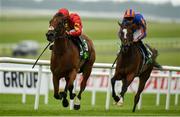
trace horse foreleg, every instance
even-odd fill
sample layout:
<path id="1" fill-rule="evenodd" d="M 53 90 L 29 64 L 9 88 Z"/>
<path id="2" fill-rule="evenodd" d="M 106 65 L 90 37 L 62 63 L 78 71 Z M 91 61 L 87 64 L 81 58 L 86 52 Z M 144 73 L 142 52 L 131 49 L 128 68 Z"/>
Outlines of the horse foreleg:
<path id="1" fill-rule="evenodd" d="M 126 93 L 128 87 L 127 86 L 127 80 L 126 79 L 122 79 L 122 88 L 120 94 L 123 99 L 124 97 L 125 92 Z"/>
<path id="2" fill-rule="evenodd" d="M 67 94 L 67 88 L 69 91 L 70 95 L 70 99 L 73 100 L 76 95 L 73 93 L 73 90 L 74 86 L 72 85 L 68 87 L 68 85 L 66 85 L 65 88 L 64 92 L 65 91 Z M 69 79 L 71 78 L 67 77 L 66 80 L 66 84 L 70 83 L 69 82 Z"/>
<path id="3" fill-rule="evenodd" d="M 64 95 L 63 95 L 63 99 L 62 103 L 64 107 L 67 107 L 69 104 L 68 100 L 66 99 L 67 97 L 67 90 L 69 90 L 70 95 L 70 99 L 73 100 L 75 96 L 75 94 L 73 94 L 73 89 L 74 85 L 73 87 L 74 79 L 76 78 L 76 74 L 77 74 L 76 70 L 74 70 L 70 72 L 69 75 L 65 78 L 66 82 L 66 84 L 63 94 L 66 94 Z"/>
<path id="4" fill-rule="evenodd" d="M 135 96 L 134 101 L 133 112 L 135 112 L 136 106 L 139 101 L 140 97 L 140 95 L 142 92 L 146 83 L 146 82 L 148 79 L 150 75 L 151 71 L 149 72 L 147 74 L 147 72 L 141 75 L 139 78 L 140 82 L 139 80 L 139 85 L 138 90 Z"/>
<path id="5" fill-rule="evenodd" d="M 60 97 L 58 93 L 59 93 L 59 79 L 53 75 L 53 79 L 54 93 L 54 98 L 56 99 L 60 99 Z"/>
<path id="6" fill-rule="evenodd" d="M 115 83 L 117 79 L 117 75 L 114 75 L 114 78 L 113 76 L 111 80 L 112 92 L 112 96 L 115 102 L 118 102 L 119 101 L 119 97 L 117 95 L 116 97 L 115 88 Z"/>
<path id="7" fill-rule="evenodd" d="M 66 82 L 66 84 L 63 92 L 59 92 L 59 95 L 60 99 L 63 99 L 62 102 L 63 107 L 68 107 L 69 103 L 67 99 L 66 100 L 67 96 L 67 84 L 69 80 L 68 78 L 65 78 Z"/>
<path id="8" fill-rule="evenodd" d="M 67 86 L 69 79 L 70 78 L 65 78 L 66 84 L 63 92 L 59 92 L 60 99 L 68 97 L 67 96 L 67 88 L 68 84 Z"/>
<path id="9" fill-rule="evenodd" d="M 124 101 L 124 96 L 127 91 L 129 85 L 130 85 L 134 78 L 134 73 L 127 75 L 126 77 L 122 79 L 122 89 L 120 93 L 119 100 L 117 104 L 118 106 L 122 106 Z"/>

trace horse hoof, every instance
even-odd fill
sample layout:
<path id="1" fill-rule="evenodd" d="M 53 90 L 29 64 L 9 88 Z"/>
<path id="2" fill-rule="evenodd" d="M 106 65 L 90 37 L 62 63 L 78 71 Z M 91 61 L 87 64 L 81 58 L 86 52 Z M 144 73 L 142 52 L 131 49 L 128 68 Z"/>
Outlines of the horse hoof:
<path id="1" fill-rule="evenodd" d="M 58 100 L 59 99 L 60 99 L 59 95 L 58 94 L 54 94 L 54 98 Z"/>
<path id="2" fill-rule="evenodd" d="M 67 96 L 68 95 L 64 92 L 60 92 L 59 94 L 59 98 L 61 101 L 62 98 L 66 98 Z"/>
<path id="3" fill-rule="evenodd" d="M 117 101 L 117 106 L 123 106 L 123 100 L 122 96 L 118 102 Z"/>
<path id="4" fill-rule="evenodd" d="M 75 110 L 79 110 L 80 109 L 80 105 L 76 105 L 75 103 L 74 108 Z"/>
<path id="5" fill-rule="evenodd" d="M 77 96 L 75 95 L 77 94 L 73 93 L 73 100 L 74 98 L 75 97 Z"/>
<path id="6" fill-rule="evenodd" d="M 116 96 L 114 97 L 113 97 L 115 102 L 116 102 L 117 104 L 120 99 L 120 97 Z"/>
<path id="7" fill-rule="evenodd" d="M 136 106 L 134 106 L 132 112 L 135 112 L 136 108 Z"/>
<path id="8" fill-rule="evenodd" d="M 62 103 L 63 105 L 63 107 L 68 107 L 69 103 L 67 99 L 63 99 Z"/>
<path id="9" fill-rule="evenodd" d="M 118 103 L 116 102 L 114 100 L 113 105 L 116 105 Z"/>
<path id="10" fill-rule="evenodd" d="M 123 103 L 119 102 L 117 102 L 116 105 L 119 106 L 123 106 Z"/>
<path id="11" fill-rule="evenodd" d="M 72 100 L 76 97 L 76 94 L 74 92 L 70 97 L 71 101 Z"/>

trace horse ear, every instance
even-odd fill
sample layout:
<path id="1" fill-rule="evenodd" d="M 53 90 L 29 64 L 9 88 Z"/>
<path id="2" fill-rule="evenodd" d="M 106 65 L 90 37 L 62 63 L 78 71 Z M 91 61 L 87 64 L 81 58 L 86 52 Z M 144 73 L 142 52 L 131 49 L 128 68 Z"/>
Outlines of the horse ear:
<path id="1" fill-rule="evenodd" d="M 121 21 L 119 19 L 118 24 L 121 28 L 122 24 L 119 22 Z"/>

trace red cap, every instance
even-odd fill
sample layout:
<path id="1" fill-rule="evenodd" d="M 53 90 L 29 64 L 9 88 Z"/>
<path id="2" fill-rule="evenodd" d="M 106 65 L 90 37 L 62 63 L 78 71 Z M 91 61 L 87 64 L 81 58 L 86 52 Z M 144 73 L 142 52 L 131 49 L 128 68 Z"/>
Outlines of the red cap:
<path id="1" fill-rule="evenodd" d="M 69 12 L 66 8 L 62 8 L 58 10 L 58 13 L 61 13 L 65 16 L 69 16 Z"/>

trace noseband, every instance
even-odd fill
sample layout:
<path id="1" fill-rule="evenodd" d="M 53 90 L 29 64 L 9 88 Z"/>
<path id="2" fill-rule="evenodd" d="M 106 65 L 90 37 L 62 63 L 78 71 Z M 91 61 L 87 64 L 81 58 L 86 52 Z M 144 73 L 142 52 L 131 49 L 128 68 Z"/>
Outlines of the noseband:
<path id="1" fill-rule="evenodd" d="M 63 18 L 62 23 L 61 21 L 55 29 L 54 26 L 50 25 L 48 29 L 49 32 L 50 30 L 50 34 L 51 32 L 54 37 L 54 40 L 59 39 L 63 39 L 68 38 L 68 36 L 65 31 L 66 30 L 65 27 L 65 21 Z"/>
<path id="2" fill-rule="evenodd" d="M 121 33 L 123 33 L 123 37 L 122 35 L 120 36 L 121 42 L 121 51 L 123 52 L 127 52 L 129 48 L 133 45 L 133 41 L 129 40 L 134 37 L 130 35 L 132 34 L 129 33 L 127 28 L 122 28 Z"/>

